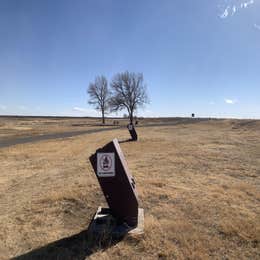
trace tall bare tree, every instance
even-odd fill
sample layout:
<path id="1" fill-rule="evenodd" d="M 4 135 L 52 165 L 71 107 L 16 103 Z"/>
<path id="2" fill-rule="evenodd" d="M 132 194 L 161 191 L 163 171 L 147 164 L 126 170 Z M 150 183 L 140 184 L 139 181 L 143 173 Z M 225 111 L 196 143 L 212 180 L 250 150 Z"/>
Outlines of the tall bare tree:
<path id="1" fill-rule="evenodd" d="M 143 81 L 143 73 L 131 73 L 127 71 L 125 72 L 116 74 L 112 80 L 111 85 L 112 96 L 109 103 L 112 111 L 116 111 L 120 110 L 125 109 L 127 110 L 129 115 L 130 123 L 133 123 L 133 118 L 136 111 L 138 107 L 141 107 L 147 103 L 148 103 L 148 98 L 147 94 L 146 87 Z"/>
<path id="2" fill-rule="evenodd" d="M 90 83 L 87 91 L 89 95 L 89 99 L 88 103 L 92 105 L 94 105 L 96 110 L 101 111 L 102 115 L 102 123 L 105 124 L 105 115 L 107 112 L 109 108 L 109 104 L 110 92 L 108 88 L 108 83 L 106 78 L 102 75 L 95 78 L 95 82 L 94 83 Z"/>

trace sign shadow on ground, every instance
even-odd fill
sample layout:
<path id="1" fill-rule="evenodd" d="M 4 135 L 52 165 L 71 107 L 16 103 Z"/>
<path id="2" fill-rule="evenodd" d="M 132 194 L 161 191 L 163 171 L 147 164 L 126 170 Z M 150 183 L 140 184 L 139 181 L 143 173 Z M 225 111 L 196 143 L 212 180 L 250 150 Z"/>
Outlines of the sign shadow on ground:
<path id="1" fill-rule="evenodd" d="M 87 229 L 79 233 L 56 241 L 48 244 L 40 248 L 35 249 L 22 255 L 12 258 L 14 260 L 37 260 L 41 259 L 56 260 L 58 259 L 69 260 L 73 259 L 82 260 L 94 253 L 98 252 L 100 250 L 104 250 L 116 244 L 122 240 L 127 233 L 127 232 L 120 237 L 115 237 L 108 233 L 103 235 L 102 237 L 93 236 L 92 228 L 93 224 L 94 218 L 93 218 L 89 225 Z"/>

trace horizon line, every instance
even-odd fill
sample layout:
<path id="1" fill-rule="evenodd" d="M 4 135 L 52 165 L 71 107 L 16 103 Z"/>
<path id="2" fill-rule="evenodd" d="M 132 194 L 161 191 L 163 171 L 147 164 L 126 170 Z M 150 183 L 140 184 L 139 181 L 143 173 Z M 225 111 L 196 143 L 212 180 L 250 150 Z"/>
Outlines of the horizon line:
<path id="1" fill-rule="evenodd" d="M 198 119 L 202 118 L 203 119 L 210 119 L 215 120 L 213 119 L 220 120 L 227 119 L 246 120 L 260 120 L 260 116 L 259 118 L 257 118 L 251 117 L 253 118 L 245 117 L 219 117 L 213 116 L 215 117 L 207 116 L 200 116 L 196 117 L 186 116 L 156 116 L 152 117 L 150 116 L 146 117 L 142 116 L 137 116 L 137 119 L 166 119 L 181 118 Z M 93 119 L 102 119 L 102 117 L 96 116 L 71 116 L 51 115 L 1 115 L 0 113 L 0 118 L 3 117 L 7 117 L 26 118 L 72 118 Z M 107 119 L 130 119 L 127 117 L 117 116 L 119 117 L 104 117 Z"/>

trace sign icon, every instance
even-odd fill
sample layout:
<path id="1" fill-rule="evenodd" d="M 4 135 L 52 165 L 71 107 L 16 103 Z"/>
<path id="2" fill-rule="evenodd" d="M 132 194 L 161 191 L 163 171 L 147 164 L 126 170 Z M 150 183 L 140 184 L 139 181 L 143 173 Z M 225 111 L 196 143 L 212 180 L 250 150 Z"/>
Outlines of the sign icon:
<path id="1" fill-rule="evenodd" d="M 131 131 L 133 130 L 133 125 L 131 124 L 128 125 L 128 130 Z"/>
<path id="2" fill-rule="evenodd" d="M 97 175 L 100 177 L 111 177 L 115 176 L 115 154 L 113 153 L 97 153 Z"/>
<path id="3" fill-rule="evenodd" d="M 110 156 L 106 155 L 102 155 L 100 161 L 101 166 L 100 164 L 100 166 L 103 171 L 107 171 L 111 170 L 112 164 L 112 160 Z"/>
<path id="4" fill-rule="evenodd" d="M 127 127 L 132 138 L 132 139 L 129 140 L 133 141 L 137 141 L 138 138 L 137 135 L 136 131 L 133 124 L 131 123 L 127 125 Z"/>

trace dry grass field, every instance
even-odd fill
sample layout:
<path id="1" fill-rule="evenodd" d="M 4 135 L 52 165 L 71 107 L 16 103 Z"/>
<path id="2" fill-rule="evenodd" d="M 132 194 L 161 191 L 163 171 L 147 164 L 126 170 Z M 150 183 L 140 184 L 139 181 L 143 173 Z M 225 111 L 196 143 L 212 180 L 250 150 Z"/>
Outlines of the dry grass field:
<path id="1" fill-rule="evenodd" d="M 3 138 L 7 139 L 10 138 L 31 136 L 47 134 L 56 133 L 60 133 L 70 131 L 77 131 L 100 127 L 100 119 L 94 118 L 70 118 L 62 117 L 58 118 L 44 117 L 0 117 L 0 142 Z M 107 119 L 107 125 L 113 125 L 114 119 Z M 126 120 L 121 119 L 120 122 L 125 124 Z"/>
<path id="2" fill-rule="evenodd" d="M 145 234 L 139 237 L 126 237 L 121 241 L 104 248 L 97 248 L 91 252 L 86 248 L 87 243 L 85 233 L 89 223 L 98 206 L 106 204 L 88 158 L 97 149 L 116 137 L 120 140 L 129 138 L 128 130 L 120 129 L 99 133 L 82 135 L 65 139 L 49 140 L 12 146 L 0 149 L 0 259 L 8 259 L 14 257 L 18 259 L 86 259 L 153 259 L 260 259 L 260 121 L 240 120 L 210 120 L 206 121 L 191 121 L 170 126 L 138 127 L 139 142 L 127 142 L 120 144 L 131 171 L 136 180 L 140 203 L 145 212 Z M 45 131 L 52 131 L 57 127 L 55 123 L 50 128 L 43 123 Z"/>

